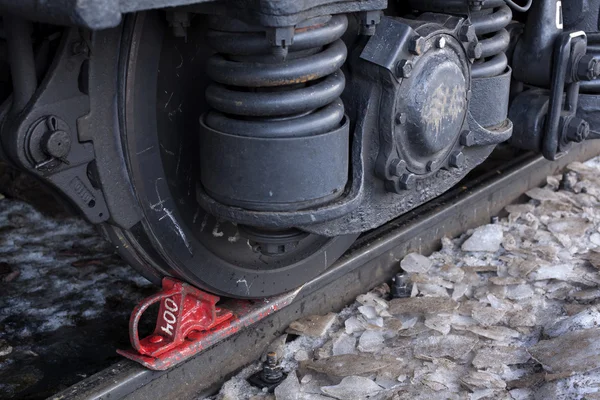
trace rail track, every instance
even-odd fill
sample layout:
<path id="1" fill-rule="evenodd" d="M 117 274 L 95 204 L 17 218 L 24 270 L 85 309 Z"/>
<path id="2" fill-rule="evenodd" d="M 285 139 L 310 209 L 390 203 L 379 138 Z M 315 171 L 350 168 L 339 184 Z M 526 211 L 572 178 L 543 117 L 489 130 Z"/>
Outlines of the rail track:
<path id="1" fill-rule="evenodd" d="M 196 398 L 213 393 L 225 379 L 244 366 L 259 358 L 269 343 L 285 330 L 289 323 L 303 316 L 338 310 L 354 300 L 356 296 L 389 279 L 398 271 L 400 258 L 412 251 L 427 254 L 437 249 L 441 237 L 451 237 L 487 222 L 492 217 L 499 214 L 505 206 L 516 201 L 529 189 L 540 185 L 548 175 L 555 174 L 571 162 L 585 160 L 600 154 L 600 140 L 594 140 L 572 149 L 568 155 L 554 162 L 547 161 L 540 156 L 525 154 L 494 170 L 462 184 L 439 198 L 424 205 L 376 230 L 363 235 L 349 251 L 325 273 L 309 282 L 297 291 L 266 300 L 253 310 L 257 315 L 275 304 L 282 306 L 278 311 L 219 342 L 198 355 L 166 371 L 152 371 L 128 360 L 124 360 L 51 397 L 53 399 L 131 399 Z"/>

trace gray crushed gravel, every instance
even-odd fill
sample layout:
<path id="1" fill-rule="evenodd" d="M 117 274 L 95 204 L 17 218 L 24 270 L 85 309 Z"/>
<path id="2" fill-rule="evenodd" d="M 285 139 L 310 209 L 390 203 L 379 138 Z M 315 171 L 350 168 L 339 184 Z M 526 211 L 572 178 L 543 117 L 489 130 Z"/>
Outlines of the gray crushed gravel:
<path id="1" fill-rule="evenodd" d="M 600 399 L 600 205 L 600 160 L 571 164 L 564 176 L 549 176 L 546 187 L 529 190 L 527 203 L 508 206 L 504 215 L 491 224 L 480 227 L 457 238 L 444 238 L 439 251 L 427 257 L 417 254 L 408 254 L 398 265 L 407 298 L 390 299 L 387 284 L 365 294 L 335 316 L 315 317 L 293 324 L 290 335 L 279 339 L 270 349 L 278 352 L 282 368 L 289 375 L 271 395 L 251 386 L 244 379 L 260 369 L 260 360 L 249 366 L 223 385 L 215 400 L 252 399 L 300 400 L 467 399 Z"/>

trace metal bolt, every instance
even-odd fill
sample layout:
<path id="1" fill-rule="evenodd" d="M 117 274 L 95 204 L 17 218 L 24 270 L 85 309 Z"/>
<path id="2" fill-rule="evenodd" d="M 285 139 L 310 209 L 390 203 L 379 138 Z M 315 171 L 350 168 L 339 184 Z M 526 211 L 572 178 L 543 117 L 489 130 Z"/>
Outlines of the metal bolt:
<path id="1" fill-rule="evenodd" d="M 395 119 L 395 123 L 399 125 L 406 123 L 407 117 L 405 113 L 397 113 Z"/>
<path id="2" fill-rule="evenodd" d="M 579 178 L 577 173 L 574 171 L 570 171 L 565 173 L 564 173 L 561 180 L 559 185 L 559 189 L 562 190 L 569 191 L 575 193 L 575 187 L 578 182 Z"/>
<path id="3" fill-rule="evenodd" d="M 263 365 L 262 376 L 261 376 L 264 381 L 271 383 L 275 383 L 281 381 L 283 377 L 283 372 L 281 368 L 277 363 L 277 354 L 274 352 L 269 352 L 266 357 L 266 361 Z"/>
<path id="4" fill-rule="evenodd" d="M 582 119 L 577 117 L 573 117 L 570 121 L 567 127 L 567 140 L 574 142 L 579 143 L 583 141 L 588 137 L 590 130 L 589 123 Z"/>
<path id="5" fill-rule="evenodd" d="M 406 280 L 403 274 L 398 273 L 393 279 L 393 284 L 391 290 L 391 294 L 392 298 L 399 298 L 410 297 L 411 288 L 409 284 Z"/>
<path id="6" fill-rule="evenodd" d="M 436 44 L 437 48 L 441 49 L 445 48 L 446 44 L 446 40 L 442 35 L 436 42 Z"/>
<path id="7" fill-rule="evenodd" d="M 427 163 L 426 168 L 428 172 L 431 172 L 436 170 L 439 164 L 438 161 L 432 160 Z"/>
<path id="8" fill-rule="evenodd" d="M 477 42 L 470 42 L 468 46 L 467 47 L 467 53 L 468 57 L 474 59 L 478 59 L 482 57 L 483 51 L 481 43 Z"/>
<path id="9" fill-rule="evenodd" d="M 470 24 L 464 24 L 461 28 L 459 34 L 459 39 L 463 42 L 470 42 L 476 39 L 476 35 L 475 28 Z"/>
<path id="10" fill-rule="evenodd" d="M 579 80 L 588 81 L 596 79 L 600 73 L 600 65 L 597 58 L 591 54 L 586 54 L 581 58 L 577 64 L 575 69 L 576 75 L 573 80 Z"/>
<path id="11" fill-rule="evenodd" d="M 393 159 L 390 164 L 389 171 L 392 176 L 401 177 L 404 172 L 406 169 L 406 162 L 400 159 Z"/>
<path id="12" fill-rule="evenodd" d="M 68 155 L 70 151 L 71 147 L 71 140 L 70 136 L 67 132 L 60 130 L 47 132 L 43 137 L 41 144 L 43 152 L 54 158 L 62 159 Z"/>
<path id="13" fill-rule="evenodd" d="M 289 47 L 293 44 L 295 30 L 293 26 L 286 27 L 280 27 L 269 29 L 266 33 L 267 39 L 271 47 L 271 54 L 279 61 L 284 61 L 287 56 Z"/>
<path id="14" fill-rule="evenodd" d="M 360 32 L 361 35 L 370 36 L 374 35 L 376 31 L 376 27 L 379 23 L 381 19 L 381 11 L 368 11 L 360 13 L 360 19 L 361 23 Z"/>
<path id="15" fill-rule="evenodd" d="M 368 25 L 361 25 L 359 32 L 360 35 L 367 36 L 372 36 L 375 34 L 376 30 L 376 25 L 372 24 Z"/>
<path id="16" fill-rule="evenodd" d="M 425 38 L 419 36 L 415 36 L 410 40 L 409 45 L 409 50 L 412 54 L 416 55 L 420 55 L 423 53 L 425 46 L 426 42 Z"/>
<path id="17" fill-rule="evenodd" d="M 43 152 L 50 157 L 66 162 L 66 157 L 69 153 L 71 149 L 71 138 L 69 133 L 59 128 L 59 121 L 56 117 L 51 115 L 46 118 L 45 123 L 46 131 L 43 135 L 40 141 L 40 145 Z"/>
<path id="18" fill-rule="evenodd" d="M 404 173 L 400 178 L 398 184 L 399 188 L 405 190 L 410 190 L 414 188 L 416 184 L 416 178 L 414 174 L 410 173 Z"/>
<path id="19" fill-rule="evenodd" d="M 284 47 L 272 46 L 271 49 L 271 55 L 273 55 L 275 59 L 281 62 L 285 60 L 288 54 L 288 47 Z"/>
<path id="20" fill-rule="evenodd" d="M 475 143 L 475 139 L 474 134 L 470 131 L 463 131 L 460 138 L 460 143 L 461 145 L 469 147 L 474 145 Z"/>
<path id="21" fill-rule="evenodd" d="M 397 76 L 405 78 L 409 78 L 411 74 L 413 69 L 413 65 L 411 61 L 407 60 L 401 60 L 397 63 L 396 68 L 396 72 Z"/>
<path id="22" fill-rule="evenodd" d="M 465 157 L 463 153 L 461 152 L 457 152 L 453 154 L 452 154 L 449 159 L 449 165 L 454 168 L 461 168 L 465 163 Z"/>

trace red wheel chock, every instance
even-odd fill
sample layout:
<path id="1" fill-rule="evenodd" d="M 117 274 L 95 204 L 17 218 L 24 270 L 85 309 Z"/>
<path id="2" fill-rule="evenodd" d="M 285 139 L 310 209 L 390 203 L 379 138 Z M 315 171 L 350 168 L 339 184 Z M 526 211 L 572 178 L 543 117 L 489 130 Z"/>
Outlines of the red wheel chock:
<path id="1" fill-rule="evenodd" d="M 215 306 L 220 297 L 202 291 L 190 285 L 171 278 L 164 278 L 162 282 L 162 291 L 145 299 L 135 307 L 130 319 L 129 328 L 130 339 L 133 350 L 117 350 L 118 353 L 151 369 L 164 370 L 202 350 L 205 346 L 205 339 L 217 331 L 225 331 L 231 325 L 227 322 L 233 318 L 233 312 Z M 160 306 L 156 326 L 152 335 L 140 339 L 138 329 L 141 316 L 151 305 L 160 302 Z"/>

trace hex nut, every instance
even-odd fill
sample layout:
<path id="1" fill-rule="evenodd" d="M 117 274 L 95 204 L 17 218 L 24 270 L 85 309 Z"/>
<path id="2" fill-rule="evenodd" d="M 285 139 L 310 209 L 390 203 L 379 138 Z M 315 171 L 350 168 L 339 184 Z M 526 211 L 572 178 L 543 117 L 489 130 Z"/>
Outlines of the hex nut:
<path id="1" fill-rule="evenodd" d="M 432 160 L 427 163 L 426 168 L 428 172 L 432 172 L 436 170 L 437 169 L 439 164 L 438 161 L 434 160 Z"/>
<path id="2" fill-rule="evenodd" d="M 413 189 L 416 185 L 416 178 L 414 174 L 410 173 L 404 173 L 399 180 L 398 184 L 399 188 L 405 190 L 409 190 Z"/>
<path id="3" fill-rule="evenodd" d="M 463 42 L 470 42 L 475 40 L 476 38 L 476 34 L 474 26 L 469 24 L 464 24 L 461 28 L 459 34 L 459 39 Z"/>
<path id="4" fill-rule="evenodd" d="M 415 36 L 410 40 L 409 45 L 409 50 L 412 54 L 417 55 L 421 55 L 424 51 L 424 50 L 426 43 L 426 39 L 420 36 Z"/>
<path id="5" fill-rule="evenodd" d="M 573 142 L 580 143 L 586 139 L 589 135 L 590 128 L 588 122 L 583 119 L 577 117 L 573 117 L 570 121 L 567 127 L 567 139 Z"/>
<path id="6" fill-rule="evenodd" d="M 483 51 L 481 43 L 477 42 L 471 42 L 467 47 L 467 53 L 468 57 L 474 59 L 478 59 L 482 57 Z"/>
<path id="7" fill-rule="evenodd" d="M 402 59 L 398 62 L 396 66 L 396 72 L 397 76 L 405 78 L 409 78 L 411 74 L 413 69 L 413 65 L 411 61 Z"/>
<path id="8" fill-rule="evenodd" d="M 475 144 L 475 140 L 474 135 L 471 131 L 464 131 L 461 135 L 460 139 L 460 143 L 461 145 L 469 147 L 474 145 Z"/>
<path id="9" fill-rule="evenodd" d="M 452 154 L 449 159 L 449 165 L 454 168 L 460 168 L 464 165 L 466 160 L 464 154 L 461 152 L 457 152 L 453 154 Z"/>
<path id="10" fill-rule="evenodd" d="M 398 177 L 402 176 L 406 169 L 406 162 L 403 160 L 397 158 L 391 161 L 389 168 L 390 175 Z"/>
<path id="11" fill-rule="evenodd" d="M 578 80 L 584 81 L 588 81 L 592 80 L 597 79 L 600 72 L 600 69 L 598 61 L 593 54 L 586 54 L 581 58 L 577 64 L 574 78 Z"/>

